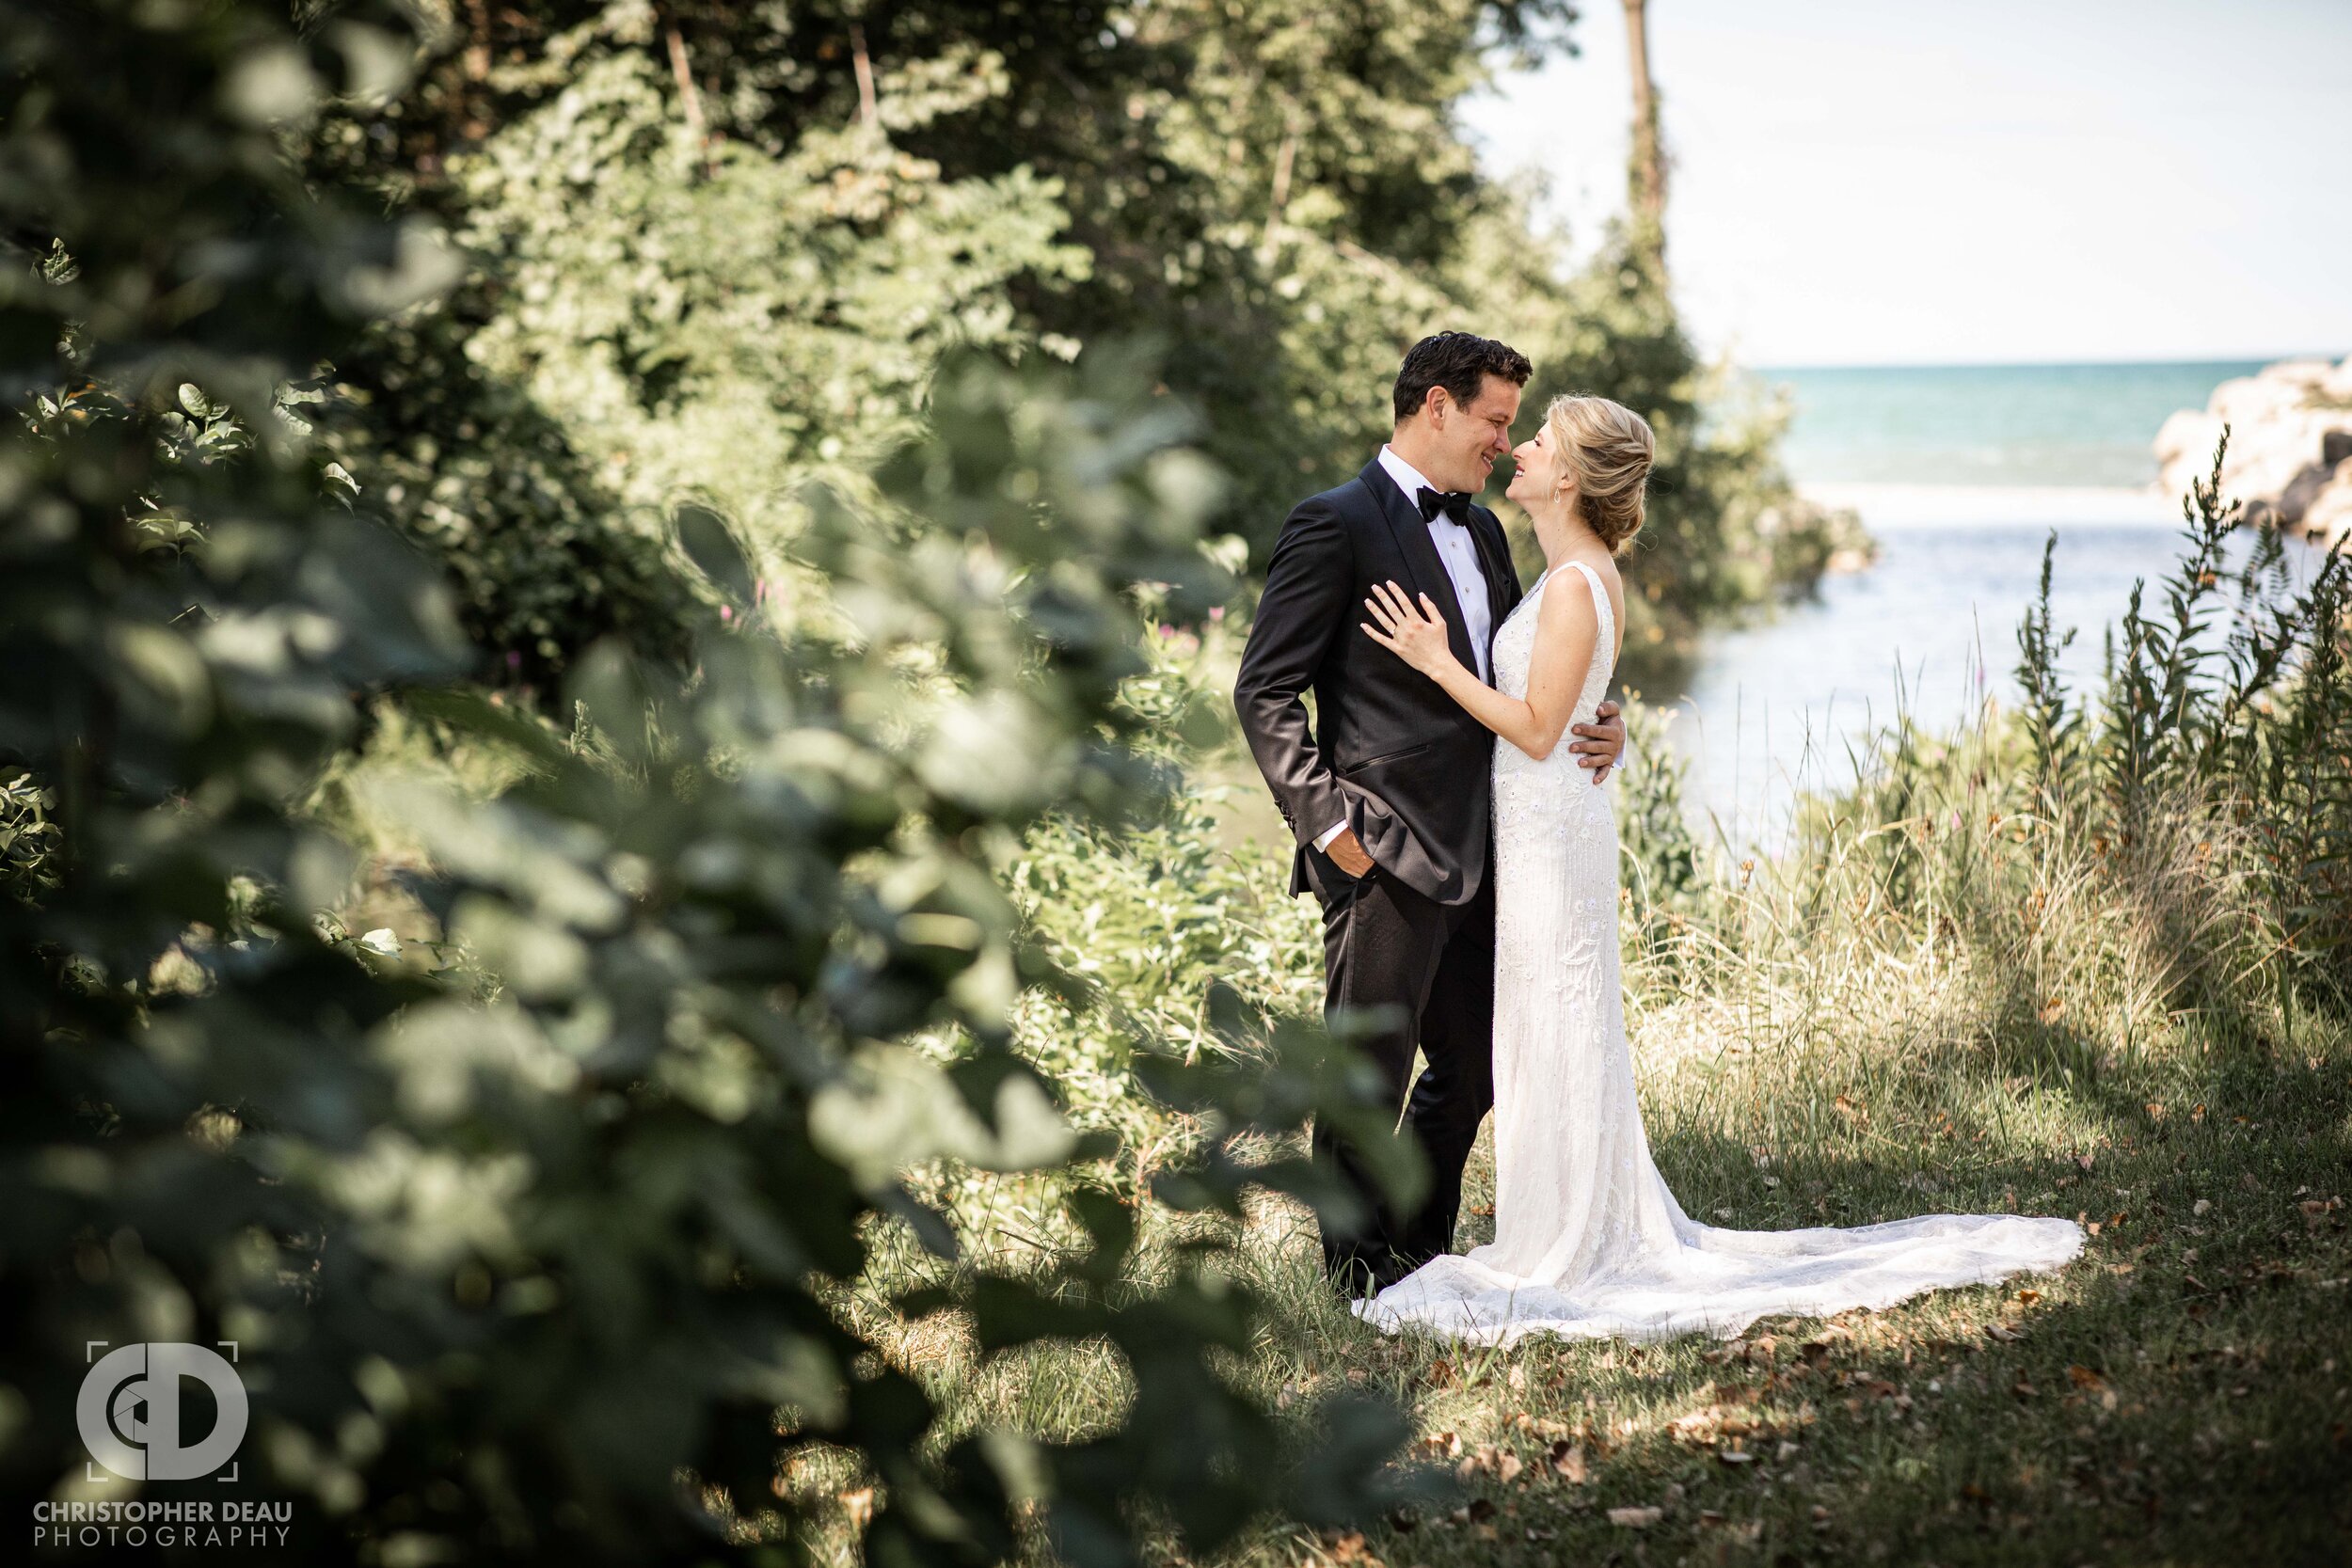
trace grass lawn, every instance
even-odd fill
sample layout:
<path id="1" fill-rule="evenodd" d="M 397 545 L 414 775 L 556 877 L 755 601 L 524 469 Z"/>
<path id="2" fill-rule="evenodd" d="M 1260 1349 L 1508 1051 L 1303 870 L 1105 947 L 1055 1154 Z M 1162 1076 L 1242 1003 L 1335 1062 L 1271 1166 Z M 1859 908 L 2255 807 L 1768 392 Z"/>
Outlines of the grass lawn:
<path id="1" fill-rule="evenodd" d="M 1414 1461 L 1443 1496 L 1359 1532 L 1266 1524 L 1205 1560 L 1234 1565 L 1760 1562 L 2333 1564 L 2352 1560 L 2352 1054 L 2342 1025 L 2311 1017 L 2291 1058 L 2185 1016 L 2137 1053 L 2101 1052 L 2070 1031 L 1963 1051 L 1915 989 L 1912 1038 L 1882 1008 L 1825 1008 L 1815 1037 L 1697 1053 L 1642 1050 L 1644 1105 L 1657 1160 L 1686 1210 L 1715 1224 L 1758 1229 L 1992 1210 L 2080 1215 L 2096 1232 L 2064 1273 L 1925 1295 L 1887 1311 L 1756 1323 L 1740 1341 L 1567 1342 L 1542 1337 L 1502 1351 L 1382 1336 L 1353 1319 L 1323 1288 L 1311 1214 L 1287 1199 L 1261 1199 L 1228 1262 L 1270 1307 L 1261 1343 L 1232 1374 L 1301 1421 L 1327 1396 L 1384 1391 L 1410 1413 Z M 1109 1351 L 1062 1348 L 977 1363 L 950 1314 L 912 1324 L 899 1356 L 966 1422 L 1073 1438 L 1112 1421 L 1129 1386 Z M 957 1205 L 974 1261 L 1018 1271 L 1076 1240 L 1047 1187 L 982 1177 Z M 1469 1173 L 1461 1246 L 1491 1235 L 1491 1165 L 1483 1143 Z M 792 1488 L 821 1518 L 831 1493 L 867 1497 L 850 1473 L 815 1465 Z M 1146 1270 L 1176 1241 L 1219 1224 L 1148 1211 Z M 1673 1010 L 1636 1022 L 1637 1039 L 1672 1037 Z M 820 1528 L 810 1544 L 839 1561 L 847 1532 Z M 1131 1177 L 1155 1157 L 1131 1139 Z"/>
<path id="2" fill-rule="evenodd" d="M 1753 1228 L 2003 1209 L 2082 1214 L 2099 1227 L 2082 1258 L 2060 1275 L 1932 1294 L 1886 1311 L 1760 1323 L 1730 1345 L 1692 1338 L 1649 1346 L 1535 1339 L 1502 1352 L 1383 1338 L 1316 1298 L 1303 1236 L 1268 1273 L 1286 1312 L 1258 1375 L 1308 1394 L 1339 1381 L 1389 1387 L 1413 1412 L 1420 1455 L 1458 1476 L 1458 1497 L 1359 1535 L 1262 1541 L 1245 1560 L 1414 1564 L 1531 1562 L 2342 1563 L 2352 1557 L 2352 1061 L 2340 1050 L 2286 1064 L 2236 1063 L 2201 1072 L 2145 1066 L 2104 1074 L 2089 1096 L 2096 1135 L 2075 1140 L 1914 1137 L 1908 1151 L 1856 1140 L 1779 1147 L 1763 1161 L 1728 1141 L 1664 1129 L 1655 1150 L 1670 1183 L 1692 1212 Z M 1806 1098 L 1822 1086 L 1784 1079 L 1779 1092 Z"/>

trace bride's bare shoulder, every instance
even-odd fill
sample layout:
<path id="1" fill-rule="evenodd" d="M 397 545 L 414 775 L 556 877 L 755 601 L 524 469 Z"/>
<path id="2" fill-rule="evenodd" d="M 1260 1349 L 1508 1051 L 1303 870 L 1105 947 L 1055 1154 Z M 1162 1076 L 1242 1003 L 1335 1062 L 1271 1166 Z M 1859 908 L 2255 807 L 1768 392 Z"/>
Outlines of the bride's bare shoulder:
<path id="1" fill-rule="evenodd" d="M 1542 601 L 1538 614 L 1539 635 L 1549 641 L 1567 640 L 1567 643 L 1589 647 L 1597 635 L 1600 621 L 1583 579 L 1572 565 L 1565 563 L 1542 580 Z"/>
<path id="2" fill-rule="evenodd" d="M 1609 605 L 1610 617 L 1615 631 L 1613 651 L 1622 647 L 1625 615 L 1626 589 L 1613 559 L 1605 556 L 1593 559 L 1577 558 L 1573 564 L 1563 564 L 1558 574 L 1582 582 L 1575 568 L 1580 565 L 1591 571 Z M 1559 617 L 1553 617 L 1551 604 L 1545 606 L 1545 615 L 1556 625 L 1571 621 L 1581 625 L 1587 636 L 1597 640 L 1599 618 L 1594 609 L 1590 592 L 1547 595 L 1547 599 L 1556 599 L 1562 608 Z"/>
<path id="3" fill-rule="evenodd" d="M 1590 557 L 1579 556 L 1576 562 L 1593 572 L 1598 583 L 1612 603 L 1613 610 L 1621 619 L 1626 589 L 1614 558 L 1605 554 L 1597 554 Z"/>
<path id="4" fill-rule="evenodd" d="M 1613 559 L 1602 556 L 1588 559 L 1581 556 L 1568 562 L 1564 562 L 1555 575 L 1575 580 L 1580 566 L 1592 572 L 1614 608 L 1622 608 L 1626 589 Z M 1589 604 L 1590 594 L 1564 594 L 1562 597 Z"/>

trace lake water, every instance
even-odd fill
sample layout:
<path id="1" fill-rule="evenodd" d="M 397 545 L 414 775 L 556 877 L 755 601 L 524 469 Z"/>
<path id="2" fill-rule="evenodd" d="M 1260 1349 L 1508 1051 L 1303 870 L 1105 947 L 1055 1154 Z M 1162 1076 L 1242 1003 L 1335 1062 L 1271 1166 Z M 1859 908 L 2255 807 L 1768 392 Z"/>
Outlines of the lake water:
<path id="1" fill-rule="evenodd" d="M 2104 629 L 2122 617 L 2134 580 L 2162 577 L 2181 546 L 2180 499 L 2156 493 L 2151 441 L 2175 408 L 2202 405 L 2216 384 L 2259 367 L 2253 363 L 1761 371 L 1762 377 L 1794 390 L 1797 416 L 1783 455 L 1807 492 L 1858 509 L 1883 548 L 1873 568 L 1826 580 L 1818 600 L 1708 639 L 1684 693 L 1645 693 L 1674 700 L 1673 744 L 1692 761 L 1692 810 L 1740 847 L 1774 845 L 1795 789 L 1851 779 L 1850 758 L 1900 706 L 1935 730 L 1964 722 L 1985 699 L 2013 701 L 2017 623 L 2035 592 L 2044 541 L 2056 531 L 2053 602 L 2058 626 L 2080 628 L 2062 664 L 2076 690 L 2096 685 Z"/>
<path id="2" fill-rule="evenodd" d="M 1757 377 L 1793 392 L 1797 416 L 1782 452 L 1791 473 L 1802 483 L 1998 487 L 2146 487 L 2158 478 L 2151 443 L 2167 416 L 2183 407 L 2204 407 L 2212 389 L 2225 379 L 2254 374 L 2263 361 L 2132 364 L 1759 370 Z"/>

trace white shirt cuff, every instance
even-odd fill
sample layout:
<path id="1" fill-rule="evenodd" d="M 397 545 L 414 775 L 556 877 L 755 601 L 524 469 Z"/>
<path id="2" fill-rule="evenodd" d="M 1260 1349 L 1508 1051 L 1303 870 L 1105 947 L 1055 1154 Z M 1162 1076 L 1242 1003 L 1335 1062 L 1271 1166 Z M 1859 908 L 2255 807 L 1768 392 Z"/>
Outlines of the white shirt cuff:
<path id="1" fill-rule="evenodd" d="M 1347 828 L 1347 822 L 1343 819 L 1324 831 L 1313 842 L 1313 847 L 1319 851 L 1326 850 L 1341 832 Z"/>

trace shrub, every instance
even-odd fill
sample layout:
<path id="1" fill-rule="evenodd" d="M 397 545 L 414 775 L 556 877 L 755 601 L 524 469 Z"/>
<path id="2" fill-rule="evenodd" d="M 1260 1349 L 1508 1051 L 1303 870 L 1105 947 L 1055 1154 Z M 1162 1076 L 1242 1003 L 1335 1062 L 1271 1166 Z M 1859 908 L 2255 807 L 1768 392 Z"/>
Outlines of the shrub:
<path id="1" fill-rule="evenodd" d="M 433 563 L 348 506 L 350 483 L 279 409 L 279 391 L 434 278 L 420 251 L 333 182 L 306 186 L 281 158 L 284 120 L 408 50 L 395 13 L 346 7 L 298 40 L 267 6 L 104 1 L 94 28 L 42 6 L 5 8 L 0 229 L 58 238 L 66 262 L 0 272 L 0 378 L 41 403 L 0 444 L 11 569 L 0 581 L 0 750 L 56 800 L 55 839 L 0 908 L 1 1488 L 9 1507 L 92 1493 L 74 1413 L 89 1341 L 236 1340 L 253 1423 L 235 1480 L 199 1483 L 207 1501 L 300 1499 L 290 1555 L 323 1560 L 780 1560 L 793 1552 L 787 1457 L 838 1452 L 875 1488 L 862 1545 L 877 1562 L 979 1562 L 1011 1554 L 1032 1518 L 1073 1561 L 1131 1562 L 1151 1515 L 1200 1550 L 1271 1505 L 1321 1520 L 1378 1505 L 1394 1417 L 1351 1405 L 1301 1457 L 1225 1369 L 1250 1343 L 1256 1306 L 1200 1255 L 1137 1291 L 1115 1288 L 1135 1227 L 1106 1194 L 1072 1195 L 1091 1246 L 1039 1278 L 982 1274 L 900 1309 L 961 1315 L 988 1355 L 1072 1339 L 1118 1349 L 1135 1394 L 1100 1430 L 1058 1442 L 942 1427 L 930 1393 L 839 1293 L 890 1227 L 950 1254 L 958 1239 L 900 1175 L 927 1156 L 1053 1167 L 1082 1152 L 1040 1079 L 1006 1048 L 1014 996 L 1049 967 L 1021 944 L 997 857 L 1050 812 L 1112 816 L 1152 784 L 1120 686 L 1142 667 L 1135 597 L 1145 581 L 1196 614 L 1221 585 L 1196 537 L 1213 486 L 1183 445 L 1189 420 L 1132 368 L 1100 362 L 1060 381 L 965 362 L 942 377 L 934 432 L 886 470 L 878 518 L 819 501 L 807 561 L 834 583 L 834 614 L 787 637 L 764 620 L 745 555 L 715 514 L 682 511 L 677 543 L 701 575 L 691 664 L 642 660 L 608 641 L 570 673 L 568 736 L 451 681 L 475 663 Z M 524 777 L 489 800 L 389 771 L 349 784 L 427 857 L 404 880 L 434 941 L 344 936 L 350 849 L 299 807 L 383 695 L 520 760 Z M 1177 1196 L 1223 1206 L 1297 1167 L 1251 1154 L 1308 1113 L 1364 1116 L 1344 1061 L 1292 1030 L 1247 1078 L 1168 1068 L 1154 1082 L 1219 1128 Z M 971 1042 L 942 1067 L 910 1042 L 946 1029 Z"/>

